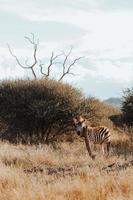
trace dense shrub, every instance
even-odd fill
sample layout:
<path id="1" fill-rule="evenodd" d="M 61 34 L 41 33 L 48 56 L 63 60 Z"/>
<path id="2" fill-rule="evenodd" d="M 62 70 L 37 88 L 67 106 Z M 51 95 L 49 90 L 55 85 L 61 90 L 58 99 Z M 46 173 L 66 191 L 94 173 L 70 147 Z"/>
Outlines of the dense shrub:
<path id="1" fill-rule="evenodd" d="M 38 141 L 39 142 L 47 142 L 55 136 L 59 135 L 59 133 L 68 133 L 74 129 L 72 117 L 82 114 L 81 115 L 89 120 L 92 126 L 103 125 L 112 126 L 112 123 L 110 119 L 111 115 L 115 115 L 120 112 L 113 107 L 109 106 L 104 103 L 93 97 L 87 98 L 83 97 L 80 91 L 67 84 L 60 83 L 56 81 L 52 80 L 18 80 L 14 81 L 2 81 L 0 84 L 0 126 L 2 137 L 9 139 L 15 142 L 21 140 L 27 142 L 27 141 L 34 142 Z M 73 136 L 73 133 L 70 134 Z"/>
<path id="2" fill-rule="evenodd" d="M 133 88 L 129 89 L 128 88 L 125 92 L 124 90 L 124 94 L 122 102 L 122 108 L 123 116 L 123 120 L 127 125 L 132 126 L 133 124 Z"/>
<path id="3" fill-rule="evenodd" d="M 82 99 L 82 96 L 80 92 L 69 85 L 60 83 L 52 80 L 39 80 L 35 81 L 27 80 L 17 80 L 15 81 L 4 81 L 0 83 L 0 117 L 9 125 L 8 132 L 12 133 L 11 137 L 14 141 L 16 138 L 16 134 L 20 133 L 19 137 L 26 136 L 33 138 L 33 136 L 36 136 L 38 140 L 43 140 L 45 135 L 47 141 L 48 139 L 49 133 L 57 133 L 69 127 L 72 122 L 72 117 L 79 107 Z"/>

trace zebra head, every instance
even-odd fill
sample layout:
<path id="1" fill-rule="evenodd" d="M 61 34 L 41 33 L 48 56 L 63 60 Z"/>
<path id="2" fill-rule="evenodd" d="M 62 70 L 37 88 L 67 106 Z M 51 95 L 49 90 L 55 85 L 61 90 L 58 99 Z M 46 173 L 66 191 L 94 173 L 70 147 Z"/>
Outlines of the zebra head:
<path id="1" fill-rule="evenodd" d="M 79 136 L 83 136 L 83 131 L 86 126 L 85 119 L 84 119 L 80 116 L 78 117 L 73 119 L 76 130 L 76 131 Z"/>

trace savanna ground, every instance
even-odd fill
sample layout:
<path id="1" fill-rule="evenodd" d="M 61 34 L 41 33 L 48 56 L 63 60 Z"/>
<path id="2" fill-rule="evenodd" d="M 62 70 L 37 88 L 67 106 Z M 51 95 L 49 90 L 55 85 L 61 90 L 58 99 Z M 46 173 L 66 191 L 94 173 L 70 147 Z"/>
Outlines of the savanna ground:
<path id="1" fill-rule="evenodd" d="M 20 144 L 16 145 L 10 144 L 6 142 L 1 142 L 0 147 L 0 200 L 126 200 L 124 199 L 133 200 L 133 144 L 131 139 L 127 134 L 114 131 L 110 156 L 106 158 L 102 156 L 100 150 L 96 150 L 96 160 L 93 161 L 88 155 L 83 139 L 77 139 L 73 142 L 63 142 L 55 143 L 52 145 L 42 145 L 38 146 L 32 145 L 24 145 Z"/>

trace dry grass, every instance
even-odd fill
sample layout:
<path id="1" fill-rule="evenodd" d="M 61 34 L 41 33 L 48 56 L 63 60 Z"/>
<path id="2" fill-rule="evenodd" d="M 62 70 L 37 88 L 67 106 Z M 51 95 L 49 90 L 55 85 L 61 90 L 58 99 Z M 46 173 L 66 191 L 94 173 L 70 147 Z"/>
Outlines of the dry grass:
<path id="1" fill-rule="evenodd" d="M 36 148 L 36 146 L 12 145 L 8 143 L 1 143 L 0 148 L 0 200 L 71 200 L 133 200 L 133 180 L 132 176 L 133 172 L 133 163 L 127 163 L 133 159 L 131 152 L 125 156 L 121 150 L 121 155 L 115 152 L 115 143 L 109 158 L 103 158 L 97 151 L 97 158 L 94 162 L 90 159 L 86 151 L 83 141 L 75 141 L 75 143 L 61 143 L 53 147 L 51 146 L 40 146 Z M 124 143 L 119 142 L 114 139 L 116 145 Z M 131 143 L 126 138 L 125 142 Z M 121 144 L 118 148 L 122 148 Z M 116 137 L 118 141 L 117 135 Z"/>

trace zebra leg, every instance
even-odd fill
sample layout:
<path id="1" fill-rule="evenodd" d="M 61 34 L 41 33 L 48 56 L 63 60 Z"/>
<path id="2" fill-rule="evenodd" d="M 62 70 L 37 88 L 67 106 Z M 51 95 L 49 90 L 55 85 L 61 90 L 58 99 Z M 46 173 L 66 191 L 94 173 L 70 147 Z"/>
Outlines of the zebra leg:
<path id="1" fill-rule="evenodd" d="M 89 135 L 85 134 L 85 141 L 86 147 L 90 157 L 94 160 L 95 159 L 95 155 L 93 154 L 92 153 L 91 147 L 90 146 L 90 142 L 88 138 L 88 136 Z"/>

